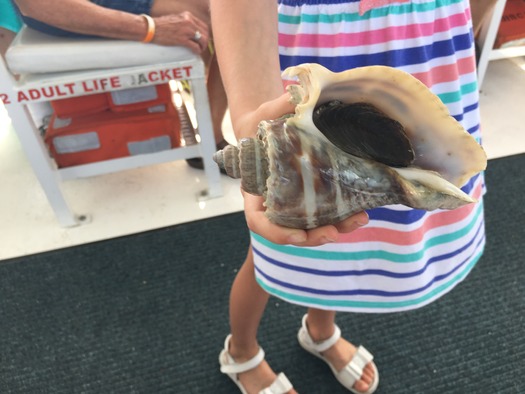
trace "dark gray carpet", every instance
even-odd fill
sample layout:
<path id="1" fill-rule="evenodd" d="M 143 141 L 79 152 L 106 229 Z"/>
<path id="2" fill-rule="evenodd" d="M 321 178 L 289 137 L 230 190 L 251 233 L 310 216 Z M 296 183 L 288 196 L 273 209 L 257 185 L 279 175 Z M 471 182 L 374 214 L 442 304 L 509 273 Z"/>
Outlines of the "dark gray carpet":
<path id="1" fill-rule="evenodd" d="M 126 237 L 7 261 L 0 263 L 0 393 L 102 394 L 107 393 L 236 393 L 236 387 L 218 371 L 217 357 L 228 329 L 227 308 L 229 288 L 237 269 L 243 260 L 248 241 L 243 215 L 239 213 Z M 467 280 L 446 297 L 418 311 L 387 315 L 340 314 L 338 321 L 347 337 L 358 343 L 364 343 L 375 354 L 381 377 L 379 393 L 396 394 L 416 393 L 427 394 L 456 393 L 460 394 L 525 393 L 525 263 L 523 255 L 525 212 L 525 154 L 491 161 L 486 174 L 489 192 L 486 197 L 487 248 L 485 254 Z M 262 326 L 260 340 L 266 351 L 268 360 L 277 371 L 284 370 L 300 393 L 345 393 L 332 377 L 327 367 L 300 349 L 294 338 L 304 309 L 271 298 Z"/>

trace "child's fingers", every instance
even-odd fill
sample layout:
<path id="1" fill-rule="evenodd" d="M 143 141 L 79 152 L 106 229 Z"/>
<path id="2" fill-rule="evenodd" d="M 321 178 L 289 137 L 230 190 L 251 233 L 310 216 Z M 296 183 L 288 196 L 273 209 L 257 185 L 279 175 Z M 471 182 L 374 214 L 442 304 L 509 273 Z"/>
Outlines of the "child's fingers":
<path id="1" fill-rule="evenodd" d="M 281 244 L 295 244 L 305 242 L 307 239 L 307 233 L 303 230 L 283 227 L 270 222 L 264 213 L 263 198 L 261 197 L 252 195 L 243 191 L 244 201 L 244 207 L 247 224 L 250 230 L 258 234 L 274 243 Z"/>
<path id="2" fill-rule="evenodd" d="M 298 246 L 318 246 L 332 242 L 336 242 L 340 233 L 352 231 L 366 223 L 368 220 L 366 213 L 360 213 L 351 217 L 335 226 L 331 225 L 324 226 L 309 230 L 294 229 L 277 225 L 269 221 L 264 213 L 263 198 L 258 196 L 251 195 L 243 191 L 245 214 L 249 229 L 259 235 L 274 243 L 281 244 L 290 244 Z"/>
<path id="3" fill-rule="evenodd" d="M 348 233 L 353 231 L 358 228 L 368 224 L 369 220 L 367 213 L 363 211 L 352 216 L 336 224 L 335 226 L 340 233 Z"/>

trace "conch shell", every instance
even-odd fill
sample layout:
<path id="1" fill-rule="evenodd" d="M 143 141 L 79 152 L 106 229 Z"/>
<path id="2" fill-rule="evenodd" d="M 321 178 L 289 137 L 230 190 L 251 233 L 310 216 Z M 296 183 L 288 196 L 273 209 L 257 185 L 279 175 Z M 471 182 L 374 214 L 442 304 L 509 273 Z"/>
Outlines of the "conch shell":
<path id="1" fill-rule="evenodd" d="M 403 204 L 409 207 L 426 210 L 453 209 L 476 201 L 459 189 L 470 177 L 486 168 L 486 153 L 472 136 L 451 116 L 446 106 L 425 85 L 409 74 L 391 67 L 377 66 L 357 68 L 335 74 L 318 64 L 304 64 L 286 69 L 283 75 L 297 78 L 300 84 L 287 87 L 296 106 L 295 114 L 260 123 L 256 138 L 241 139 L 236 147 L 231 145 L 213 155 L 215 160 L 232 178 L 241 178 L 241 186 L 246 192 L 264 197 L 267 217 L 273 222 L 288 227 L 308 229 L 338 222 L 359 211 L 389 204 Z"/>

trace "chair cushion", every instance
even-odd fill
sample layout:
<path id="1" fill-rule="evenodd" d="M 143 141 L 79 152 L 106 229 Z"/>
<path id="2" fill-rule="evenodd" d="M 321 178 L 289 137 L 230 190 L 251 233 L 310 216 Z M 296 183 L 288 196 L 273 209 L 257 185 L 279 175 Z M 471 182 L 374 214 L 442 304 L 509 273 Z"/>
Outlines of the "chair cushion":
<path id="1" fill-rule="evenodd" d="M 162 46 L 137 42 L 111 39 L 56 37 L 36 31 L 25 26 L 17 35 L 6 54 L 6 61 L 12 73 L 20 74 L 48 73 L 126 67 L 168 63 L 180 61 L 194 60 L 200 57 L 183 46 Z"/>

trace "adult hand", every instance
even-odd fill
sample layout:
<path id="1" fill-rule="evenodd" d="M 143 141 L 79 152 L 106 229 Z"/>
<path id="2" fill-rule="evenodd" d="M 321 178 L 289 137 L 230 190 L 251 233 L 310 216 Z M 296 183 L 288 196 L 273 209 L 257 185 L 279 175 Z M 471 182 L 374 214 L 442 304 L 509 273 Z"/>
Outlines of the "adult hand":
<path id="1" fill-rule="evenodd" d="M 346 219 L 334 225 L 328 225 L 309 230 L 295 229 L 281 226 L 270 222 L 264 213 L 263 197 L 252 195 L 242 190 L 244 200 L 244 208 L 247 224 L 250 230 L 258 234 L 272 242 L 279 244 L 290 244 L 298 246 L 317 246 L 336 241 L 340 233 L 348 233 L 368 223 L 368 216 L 365 212 L 361 212 Z M 293 107 L 289 101 L 289 95 L 286 94 L 278 98 L 262 105 L 254 112 L 242 116 L 236 126 L 240 127 L 239 130 L 255 130 L 257 125 L 261 120 L 268 119 L 274 119 L 293 111 Z M 251 136 L 247 133 L 238 133 L 237 136 Z"/>
<path id="2" fill-rule="evenodd" d="M 208 48 L 210 34 L 207 24 L 189 12 L 182 12 L 184 13 L 155 17 L 154 19 L 156 28 L 154 37 L 152 42 L 159 45 L 180 46 L 184 46 L 196 53 L 200 54 Z"/>

